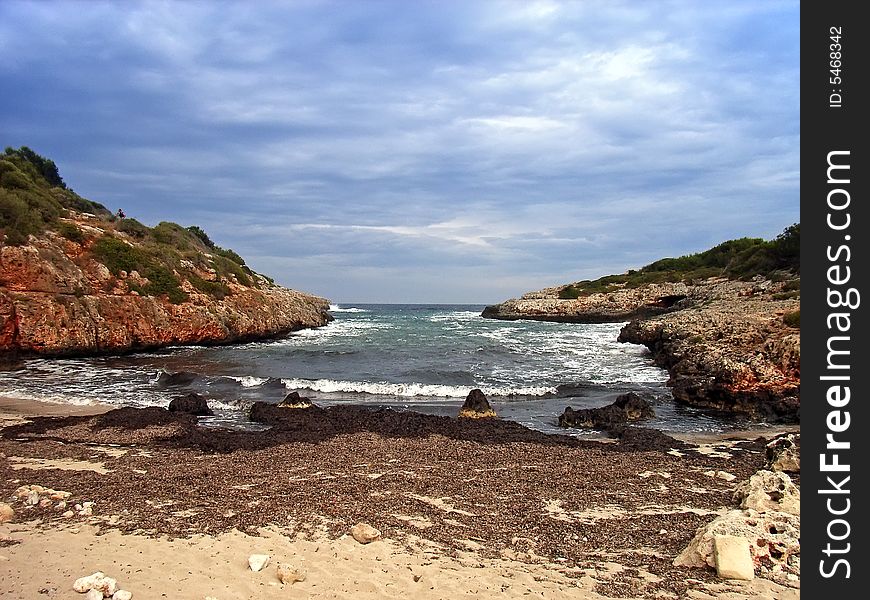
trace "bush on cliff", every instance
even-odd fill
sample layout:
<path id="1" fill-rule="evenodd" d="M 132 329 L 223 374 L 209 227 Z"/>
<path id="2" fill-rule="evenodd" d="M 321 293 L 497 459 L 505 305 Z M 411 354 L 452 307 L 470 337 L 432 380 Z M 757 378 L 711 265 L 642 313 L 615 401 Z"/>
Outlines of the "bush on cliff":
<path id="1" fill-rule="evenodd" d="M 758 238 L 743 238 L 727 241 L 703 252 L 675 258 L 660 259 L 638 270 L 632 270 L 622 275 L 610 275 L 592 281 L 586 280 L 563 287 L 559 292 L 559 298 L 572 299 L 596 293 L 609 293 L 625 287 L 633 288 L 652 283 L 675 282 L 691 282 L 712 277 L 726 277 L 734 279 L 750 279 L 757 275 L 769 278 L 780 272 L 800 274 L 800 224 L 792 224 L 773 240 L 768 241 Z"/>

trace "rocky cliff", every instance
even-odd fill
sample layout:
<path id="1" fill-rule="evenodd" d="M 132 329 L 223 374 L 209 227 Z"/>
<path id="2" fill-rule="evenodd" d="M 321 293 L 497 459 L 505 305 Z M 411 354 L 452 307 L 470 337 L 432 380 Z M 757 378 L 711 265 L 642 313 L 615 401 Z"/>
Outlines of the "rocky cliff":
<path id="1" fill-rule="evenodd" d="M 224 344 L 278 336 L 297 329 L 321 326 L 330 320 L 328 300 L 275 285 L 270 279 L 252 271 L 236 253 L 216 246 L 201 229 L 164 222 L 151 229 L 132 219 L 119 219 L 100 205 L 79 197 L 65 186 L 52 162 L 24 148 L 0 154 L 0 361 L 28 355 L 59 356 L 118 353 L 184 344 Z"/>
<path id="2" fill-rule="evenodd" d="M 657 364 L 669 370 L 669 384 L 676 400 L 695 406 L 745 415 L 757 419 L 792 422 L 798 421 L 800 380 L 799 280 L 793 272 L 777 272 L 773 280 L 760 274 L 747 281 L 720 276 L 685 281 L 652 283 L 630 288 L 625 282 L 608 283 L 604 292 L 585 292 L 577 298 L 561 298 L 571 286 L 554 287 L 525 295 L 485 309 L 482 316 L 501 319 L 527 319 L 582 323 L 631 321 L 621 331 L 619 341 L 646 345 L 650 349 Z"/>
<path id="3" fill-rule="evenodd" d="M 231 343 L 277 336 L 300 328 L 321 326 L 329 322 L 328 302 L 324 299 L 274 285 L 260 275 L 251 275 L 251 285 L 242 285 L 235 276 L 221 277 L 222 293 L 219 298 L 194 286 L 195 277 L 211 283 L 219 277 L 216 269 L 207 267 L 210 255 L 203 252 L 199 266 L 190 260 L 182 273 L 174 272 L 185 300 L 175 303 L 165 295 L 148 295 L 142 292 L 151 282 L 137 271 L 112 273 L 106 265 L 96 259 L 91 251 L 97 240 L 109 235 L 135 248 L 136 241 L 107 223 L 85 215 L 73 213 L 63 221 L 83 231 L 82 241 L 71 241 L 52 231 L 31 237 L 28 244 L 18 246 L 0 245 L 0 355 L 10 356 L 34 354 L 48 356 L 120 353 L 170 345 Z"/>

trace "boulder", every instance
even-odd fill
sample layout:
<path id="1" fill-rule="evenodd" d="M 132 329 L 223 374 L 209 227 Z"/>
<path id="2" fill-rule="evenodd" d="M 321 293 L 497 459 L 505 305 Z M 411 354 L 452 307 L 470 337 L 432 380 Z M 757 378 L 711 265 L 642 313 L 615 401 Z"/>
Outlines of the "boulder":
<path id="1" fill-rule="evenodd" d="M 269 563 L 270 559 L 270 555 L 257 554 L 253 554 L 249 556 L 248 562 L 249 566 L 252 571 L 257 572 L 261 571 Z"/>
<path id="2" fill-rule="evenodd" d="M 460 411 L 458 416 L 464 418 L 493 418 L 497 416 L 495 412 L 491 407 L 486 397 L 480 389 L 472 389 L 468 395 Z"/>
<path id="3" fill-rule="evenodd" d="M 95 590 L 101 593 L 100 598 L 105 597 L 111 597 L 117 590 L 117 583 L 115 579 L 108 577 L 102 572 L 98 571 L 88 576 L 77 579 L 73 585 L 73 590 L 79 593 L 84 593 Z"/>
<path id="4" fill-rule="evenodd" d="M 111 596 L 112 600 L 132 600 L 133 595 L 132 592 L 125 590 L 118 590 Z"/>
<path id="5" fill-rule="evenodd" d="M 599 429 L 610 432 L 619 430 L 628 422 L 638 421 L 654 417 L 654 412 L 649 403 L 637 394 L 633 393 L 628 393 L 619 396 L 612 404 L 603 407 L 577 410 L 567 407 L 560 417 L 558 422 L 561 427 L 582 427 Z"/>
<path id="6" fill-rule="evenodd" d="M 716 535 L 713 539 L 714 557 L 717 573 L 720 578 L 727 579 L 751 580 L 755 577 L 753 560 L 751 554 L 749 542 L 746 538 L 727 535 Z"/>
<path id="7" fill-rule="evenodd" d="M 794 484 L 786 473 L 763 470 L 759 470 L 750 479 L 739 484 L 734 493 L 734 500 L 744 509 L 751 509 L 758 512 L 777 511 L 796 515 L 800 515 L 800 491 Z"/>
<path id="8" fill-rule="evenodd" d="M 783 471 L 789 473 L 800 473 L 800 434 L 785 434 L 775 438 L 766 446 L 767 468 L 772 471 Z"/>
<path id="9" fill-rule="evenodd" d="M 312 405 L 309 399 L 310 398 L 302 397 L 298 392 L 294 391 L 288 394 L 277 406 L 281 408 L 310 408 Z"/>
<path id="10" fill-rule="evenodd" d="M 381 532 L 377 529 L 365 523 L 358 523 L 351 528 L 351 534 L 355 540 L 362 544 L 367 544 L 373 541 L 379 540 L 381 537 Z"/>
<path id="11" fill-rule="evenodd" d="M 789 559 L 800 554 L 800 516 L 782 512 L 760 513 L 756 511 L 735 509 L 724 514 L 698 529 L 695 536 L 673 562 L 674 566 L 699 567 L 716 567 L 714 544 L 716 536 L 733 536 L 747 539 L 754 565 L 762 565 L 766 568 L 776 566 L 787 572 L 794 572 L 795 561 Z"/>
<path id="12" fill-rule="evenodd" d="M 172 412 L 177 412 L 190 414 L 198 416 L 210 416 L 214 414 L 212 410 L 208 406 L 206 398 L 196 393 L 191 393 L 184 396 L 180 396 L 173 399 L 169 405 L 168 410 Z"/>
<path id="13" fill-rule="evenodd" d="M 161 388 L 170 387 L 181 387 L 189 385 L 198 377 L 197 373 L 181 371 L 179 372 L 172 372 L 162 371 L 159 375 L 157 381 L 157 386 Z"/>
<path id="14" fill-rule="evenodd" d="M 9 522 L 13 519 L 15 514 L 14 509 L 10 505 L 6 503 L 0 502 L 0 524 L 4 523 Z"/>

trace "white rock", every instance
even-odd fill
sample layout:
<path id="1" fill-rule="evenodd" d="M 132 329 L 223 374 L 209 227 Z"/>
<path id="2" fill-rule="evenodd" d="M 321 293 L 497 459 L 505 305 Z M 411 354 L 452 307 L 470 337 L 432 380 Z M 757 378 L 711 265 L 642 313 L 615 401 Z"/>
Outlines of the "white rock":
<path id="1" fill-rule="evenodd" d="M 62 515 L 62 517 L 67 518 L 73 517 L 76 514 L 72 511 L 70 510 L 66 510 Z"/>
<path id="2" fill-rule="evenodd" d="M 715 567 L 714 540 L 715 536 L 736 536 L 748 539 L 751 554 L 755 563 L 763 564 L 767 563 L 791 565 L 800 554 L 800 516 L 782 512 L 759 513 L 752 510 L 732 510 L 700 528 L 689 544 L 672 563 L 677 566 L 700 567 Z M 789 570 L 799 570 L 799 562 L 797 567 Z"/>
<path id="3" fill-rule="evenodd" d="M 749 541 L 745 538 L 725 535 L 716 535 L 713 542 L 715 562 L 718 576 L 723 579 L 735 579 L 748 581 L 754 579 L 754 565 L 750 549 Z"/>
<path id="4" fill-rule="evenodd" d="M 300 582 L 305 581 L 306 577 L 305 572 L 294 568 L 288 565 L 278 564 L 277 569 L 277 575 L 282 584 L 292 584 L 296 582 Z"/>
<path id="5" fill-rule="evenodd" d="M 722 470 L 716 472 L 715 476 L 719 479 L 729 482 L 734 481 L 737 477 L 731 473 Z"/>
<path id="6" fill-rule="evenodd" d="M 744 509 L 750 509 L 760 512 L 772 511 L 785 512 L 796 515 L 800 515 L 800 490 L 796 487 L 787 474 L 778 471 L 758 470 L 750 479 L 739 484 L 734 493 L 734 500 Z"/>
<path id="7" fill-rule="evenodd" d="M 268 564 L 270 560 L 270 556 L 266 555 L 258 554 L 254 554 L 249 556 L 248 563 L 251 570 L 255 572 L 259 572 Z"/>
<path id="8" fill-rule="evenodd" d="M 132 600 L 133 593 L 125 590 L 118 590 L 111 596 L 112 600 Z"/>
<path id="9" fill-rule="evenodd" d="M 7 503 L 0 502 L 0 523 L 5 523 L 11 521 L 14 517 L 15 513 L 13 508 Z"/>
<path id="10" fill-rule="evenodd" d="M 381 532 L 377 529 L 365 523 L 358 523 L 351 528 L 351 533 L 355 540 L 362 544 L 367 544 L 381 538 Z"/>
<path id="11" fill-rule="evenodd" d="M 102 594 L 101 598 L 104 597 L 111 597 L 117 590 L 117 583 L 115 579 L 108 577 L 102 572 L 97 572 L 89 576 L 80 578 L 74 582 L 73 588 L 76 592 L 83 593 L 87 592 L 91 590 L 95 590 Z"/>
<path id="12" fill-rule="evenodd" d="M 797 444 L 800 440 L 800 434 L 788 434 L 777 437 L 766 445 L 766 455 L 768 459 L 768 468 L 773 471 L 800 472 L 800 449 Z"/>
<path id="13" fill-rule="evenodd" d="M 38 504 L 40 500 L 39 494 L 36 490 L 32 490 L 28 492 L 25 503 L 29 505 L 34 506 Z"/>
<path id="14" fill-rule="evenodd" d="M 102 591 L 95 589 L 91 589 L 86 593 L 85 600 L 103 600 L 104 597 Z"/>

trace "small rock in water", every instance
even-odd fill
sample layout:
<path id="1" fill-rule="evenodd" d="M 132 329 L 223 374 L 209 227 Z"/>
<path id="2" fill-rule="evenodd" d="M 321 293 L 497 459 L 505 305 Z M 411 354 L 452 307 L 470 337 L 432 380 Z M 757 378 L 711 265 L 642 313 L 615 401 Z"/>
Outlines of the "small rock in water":
<path id="1" fill-rule="evenodd" d="M 277 569 L 277 575 L 282 584 L 292 584 L 296 582 L 300 582 L 305 581 L 306 575 L 303 571 L 294 568 L 288 565 L 278 564 Z"/>
<path id="2" fill-rule="evenodd" d="M 254 554 L 249 556 L 248 563 L 251 570 L 255 572 L 259 572 L 268 564 L 270 560 L 270 556 L 266 555 L 258 554 Z"/>
<path id="3" fill-rule="evenodd" d="M 312 405 L 309 399 L 310 398 L 302 397 L 298 392 L 294 391 L 288 394 L 277 406 L 281 408 L 310 408 Z"/>
<path id="4" fill-rule="evenodd" d="M 358 523 L 351 528 L 351 533 L 355 540 L 362 544 L 367 544 L 373 541 L 375 541 L 381 538 L 381 532 L 377 529 L 365 523 Z"/>
<path id="5" fill-rule="evenodd" d="M 491 407 L 486 397 L 480 389 L 473 389 L 468 395 L 460 411 L 458 416 L 464 418 L 492 418 L 497 417 L 496 413 Z"/>

